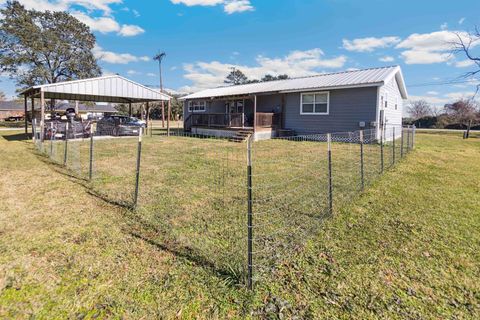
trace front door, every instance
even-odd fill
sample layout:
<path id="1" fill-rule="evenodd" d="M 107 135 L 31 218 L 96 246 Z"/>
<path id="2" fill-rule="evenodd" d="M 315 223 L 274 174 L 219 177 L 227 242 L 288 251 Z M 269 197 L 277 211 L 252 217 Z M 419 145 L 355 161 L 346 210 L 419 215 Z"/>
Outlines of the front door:
<path id="1" fill-rule="evenodd" d="M 231 100 L 233 101 L 228 101 L 225 103 L 226 111 L 229 117 L 229 122 L 230 122 L 229 126 L 234 127 L 244 127 L 244 117 L 245 119 L 244 110 L 244 100 Z"/>

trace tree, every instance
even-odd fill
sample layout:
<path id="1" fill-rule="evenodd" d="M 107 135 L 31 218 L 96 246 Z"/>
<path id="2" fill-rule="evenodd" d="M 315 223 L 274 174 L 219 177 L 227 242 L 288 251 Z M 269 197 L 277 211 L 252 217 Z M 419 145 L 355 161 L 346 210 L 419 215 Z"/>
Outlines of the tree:
<path id="1" fill-rule="evenodd" d="M 285 74 L 276 76 L 273 76 L 269 74 L 267 74 L 260 80 L 263 82 L 278 80 L 284 80 L 289 78 L 289 76 Z"/>
<path id="2" fill-rule="evenodd" d="M 459 32 L 456 33 L 457 39 L 453 44 L 453 54 L 461 53 L 465 55 L 467 59 L 472 62 L 472 70 L 464 74 L 464 78 L 474 79 L 476 75 L 480 74 L 480 56 L 477 51 L 475 54 L 472 49 L 480 43 L 480 29 L 476 26 L 474 31 L 467 34 Z M 480 89 L 480 84 L 478 84 L 476 90 L 477 88 L 477 94 Z"/>
<path id="3" fill-rule="evenodd" d="M 467 130 L 467 138 L 468 138 L 472 124 L 477 121 L 479 116 L 478 111 L 478 105 L 471 99 L 461 99 L 454 103 L 445 105 L 445 110 L 447 114 L 452 120 L 461 125 L 466 126 Z"/>
<path id="4" fill-rule="evenodd" d="M 417 120 L 424 117 L 432 115 L 432 109 L 430 105 L 424 100 L 417 100 L 415 101 L 411 101 L 409 106 L 408 107 L 408 112 L 413 119 L 413 120 Z"/>
<path id="5" fill-rule="evenodd" d="M 27 10 L 17 1 L 8 1 L 4 8 L 0 10 L 0 71 L 9 74 L 11 78 L 15 78 L 18 85 L 23 88 L 44 83 L 54 83 L 69 80 L 98 76 L 102 73 L 92 52 L 96 40 L 89 27 L 71 15 L 65 12 L 59 12 Z"/>
<path id="6" fill-rule="evenodd" d="M 6 96 L 4 92 L 2 91 L 0 91 L 0 101 L 5 101 L 6 100 Z"/>
<path id="7" fill-rule="evenodd" d="M 241 70 L 237 69 L 233 69 L 227 76 L 225 81 L 224 79 L 224 83 L 229 84 L 237 85 L 242 84 L 248 83 L 248 79 L 247 77 Z"/>

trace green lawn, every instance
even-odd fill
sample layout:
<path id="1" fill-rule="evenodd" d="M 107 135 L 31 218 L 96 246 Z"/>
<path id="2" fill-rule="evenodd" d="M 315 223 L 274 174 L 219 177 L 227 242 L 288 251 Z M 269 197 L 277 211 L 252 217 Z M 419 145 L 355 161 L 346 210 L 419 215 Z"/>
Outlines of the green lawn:
<path id="1" fill-rule="evenodd" d="M 378 149 L 367 150 L 368 176 L 372 183 L 362 195 L 354 197 L 359 187 L 358 168 L 357 146 L 334 144 L 334 191 L 338 196 L 333 217 L 324 220 L 325 194 L 325 147 L 318 143 L 300 142 L 294 144 L 271 141 L 255 146 L 254 179 L 255 210 L 259 215 L 255 246 L 268 249 L 253 256 L 264 266 L 253 294 L 244 288 L 245 229 L 241 227 L 245 218 L 245 145 L 217 141 L 154 137 L 144 141 L 140 206 L 135 212 L 118 205 L 132 201 L 135 147 L 134 140 L 98 141 L 95 156 L 95 181 L 91 183 L 77 178 L 86 174 L 88 149 L 71 145 L 69 164 L 75 171 L 68 171 L 37 154 L 30 142 L 20 140 L 18 133 L 2 132 L 0 137 L 2 174 L 0 183 L 0 318 L 39 318 L 246 318 L 293 318 L 478 318 L 480 314 L 480 236 L 478 232 L 480 224 L 480 139 L 463 140 L 457 135 L 422 134 L 417 136 L 416 150 L 374 182 L 379 170 Z M 62 143 L 53 147 L 57 161 L 62 162 Z M 267 220 L 261 220 L 260 212 L 268 212 Z M 286 255 L 272 257 L 273 249 Z"/>

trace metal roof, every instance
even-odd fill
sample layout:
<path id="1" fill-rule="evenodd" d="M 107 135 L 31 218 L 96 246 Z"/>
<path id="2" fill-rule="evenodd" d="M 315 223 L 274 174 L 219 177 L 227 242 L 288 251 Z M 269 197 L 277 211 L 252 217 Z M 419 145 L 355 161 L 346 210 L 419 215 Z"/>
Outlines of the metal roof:
<path id="1" fill-rule="evenodd" d="M 389 67 L 375 68 L 324 74 L 313 76 L 263 82 L 214 88 L 201 91 L 183 97 L 180 99 L 196 99 L 235 96 L 240 96 L 267 93 L 273 93 L 294 91 L 307 90 L 321 90 L 371 86 L 380 86 L 389 81 L 394 77 L 396 77 L 403 98 L 407 100 L 408 96 L 400 66 L 391 66 Z"/>
<path id="2" fill-rule="evenodd" d="M 34 86 L 22 92 L 23 95 L 39 97 L 40 92 L 44 92 L 45 99 L 50 99 L 104 102 L 117 103 L 135 103 L 157 101 L 168 101 L 171 97 L 166 94 L 137 83 L 118 75 L 111 75 L 94 78 L 84 79 Z"/>

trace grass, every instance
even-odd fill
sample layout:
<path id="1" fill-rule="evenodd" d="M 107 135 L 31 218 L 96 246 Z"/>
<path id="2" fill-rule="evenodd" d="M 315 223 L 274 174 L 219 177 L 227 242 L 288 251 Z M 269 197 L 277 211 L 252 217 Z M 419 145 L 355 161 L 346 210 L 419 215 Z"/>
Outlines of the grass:
<path id="1" fill-rule="evenodd" d="M 418 134 L 416 150 L 377 181 L 373 181 L 378 172 L 378 149 L 367 152 L 372 184 L 360 197 L 353 197 L 359 181 L 348 184 L 357 165 L 354 147 L 334 145 L 334 157 L 345 176 L 335 176 L 335 192 L 346 195 L 333 217 L 315 225 L 317 232 L 302 229 L 301 238 L 284 238 L 289 232 L 284 232 L 276 239 L 289 239 L 294 246 L 299 239 L 306 242 L 282 258 L 275 257 L 275 268 L 258 280 L 255 292 L 250 293 L 242 286 L 244 235 L 229 228 L 244 220 L 245 203 L 241 199 L 244 192 L 244 146 L 221 141 L 195 140 L 184 138 L 163 139 L 156 137 L 144 141 L 140 209 L 134 212 L 112 203 L 117 199 L 131 202 L 135 149 L 133 140 L 99 141 L 96 156 L 96 180 L 92 185 L 77 176 L 85 176 L 87 153 L 82 146 L 69 160 L 72 168 L 79 159 L 75 176 L 40 155 L 34 155 L 32 143 L 19 140 L 18 132 L 2 132 L 0 164 L 2 168 L 0 193 L 0 318 L 27 318 L 34 314 L 37 318 L 150 318 L 154 317 L 181 318 L 321 318 L 478 318 L 480 314 L 479 296 L 480 260 L 479 211 L 480 143 L 478 139 L 463 140 L 456 135 Z M 287 219 L 274 227 L 309 225 L 315 220 L 306 213 L 323 214 L 325 197 L 314 197 L 317 188 L 324 191 L 324 147 L 306 142 L 277 146 L 272 141 L 255 146 L 254 180 L 258 184 L 256 212 L 264 211 L 261 201 L 276 193 L 283 194 L 279 199 L 269 199 L 268 208 L 274 207 L 273 215 Z M 273 231 L 268 222 L 258 235 Z M 295 192 L 285 192 L 286 181 Z M 262 241 L 267 248 L 277 242 Z M 62 149 L 59 143 L 57 154 L 61 160 Z M 270 178 L 262 180 L 261 172 L 265 172 Z M 298 159 L 293 164 L 281 159 Z M 239 255 L 228 254 L 233 247 Z M 272 262 L 256 254 L 264 262 Z M 206 188 L 203 183 L 218 189 Z"/>

